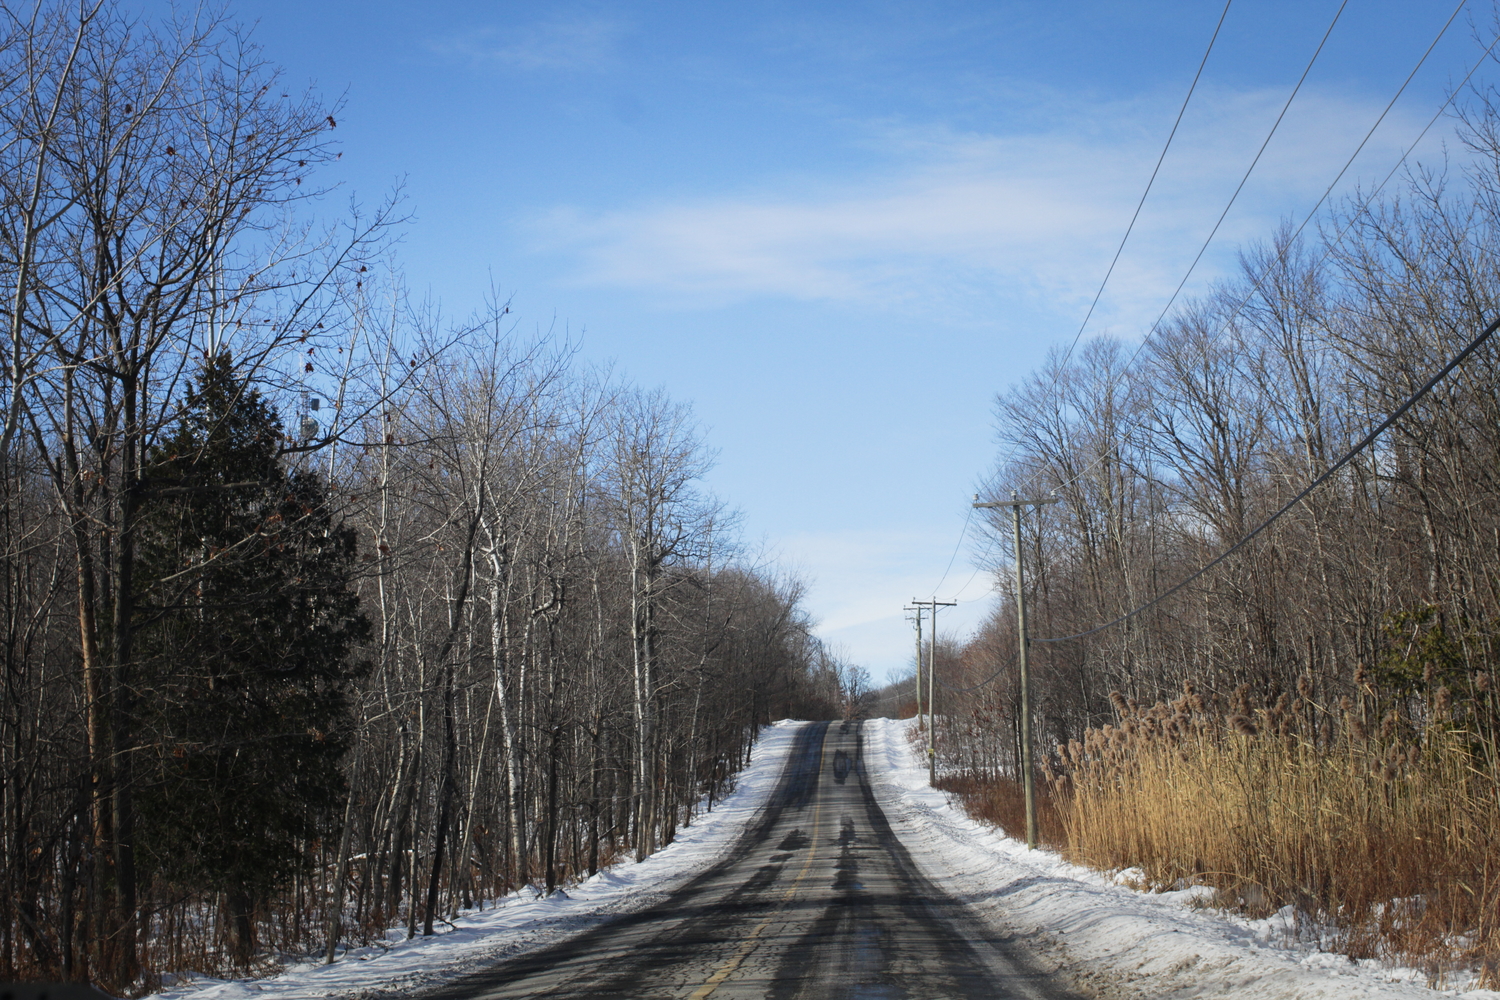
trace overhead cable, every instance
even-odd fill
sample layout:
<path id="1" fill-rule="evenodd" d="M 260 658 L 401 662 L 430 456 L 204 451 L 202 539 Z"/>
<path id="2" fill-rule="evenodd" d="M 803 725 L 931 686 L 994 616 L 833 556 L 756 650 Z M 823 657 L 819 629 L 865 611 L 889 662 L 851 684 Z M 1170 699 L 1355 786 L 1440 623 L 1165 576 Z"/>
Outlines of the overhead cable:
<path id="1" fill-rule="evenodd" d="M 962 546 L 972 519 L 973 508 L 969 507 L 958 539 L 951 554 L 950 559 L 938 583 L 932 590 L 934 594 L 939 590 L 951 571 Z"/>
<path id="2" fill-rule="evenodd" d="M 1272 126 L 1219 217 L 1161 313 L 1146 334 L 1148 338 L 1161 324 L 1185 286 L 1221 226 L 1276 132 L 1318 58 L 1349 0 L 1343 0 L 1303 72 L 1286 101 Z"/>
<path id="3" fill-rule="evenodd" d="M 1361 202 L 1345 224 L 1335 235 L 1329 247 L 1325 248 L 1320 260 L 1326 259 L 1333 247 L 1341 242 L 1355 220 L 1366 213 L 1374 200 L 1406 162 L 1431 129 L 1447 110 L 1478 69 L 1491 55 L 1500 43 L 1500 34 L 1497 35 L 1469 68 L 1461 80 L 1452 88 L 1445 99 L 1434 112 L 1417 136 L 1407 146 L 1398 159 L 1382 179 Z M 1305 230 L 1321 207 L 1325 204 L 1332 191 L 1347 172 L 1373 136 L 1375 132 L 1387 117 L 1396 103 L 1404 93 L 1449 29 L 1457 16 L 1467 4 L 1469 0 L 1459 0 L 1441 27 L 1407 76 L 1341 168 L 1339 172 L 1329 184 L 1316 203 L 1308 211 L 1288 242 L 1288 247 Z M 1155 333 L 1167 311 L 1187 281 L 1186 275 L 1162 314 L 1144 336 L 1122 371 L 1128 371 L 1134 364 L 1151 336 Z M 1238 315 L 1248 303 L 1256 289 L 1252 288 L 1237 304 L 1234 309 L 1221 325 L 1215 336 L 1222 332 Z M 1091 469 L 1105 459 L 1101 455 L 1066 482 L 1059 485 L 1056 489 L 1064 489 L 1076 482 Z M 1170 591 L 1154 600 L 1151 604 L 1155 604 L 1199 576 L 1215 564 L 1211 563 Z M 1146 605 L 1117 620 L 1101 625 L 1099 629 L 1107 628 L 1145 610 L 1152 605 Z M 1328 36 L 1343 10 L 1345 5 L 1341 5 L 1322 41 L 1326 42 Z M 1085 632 L 1077 635 L 1044 640 L 1040 639 L 1032 641 L 1044 642 L 1063 641 L 1091 633 Z M 977 568 L 975 573 L 965 585 L 965 590 L 979 573 Z M 1313 57 L 1314 62 L 1323 46 L 1321 42 Z M 1302 79 L 1306 79 L 1307 71 L 1311 69 L 1312 61 L 1304 71 Z M 1278 262 L 1283 258 L 1286 250 L 1278 251 Z M 1262 153 L 1271 137 L 1269 134 L 1261 148 Z M 1244 178 L 1234 194 L 1237 196 L 1244 183 Z M 992 550 L 994 546 L 994 538 L 986 551 Z M 1218 558 L 1226 558 L 1231 552 L 1226 552 Z M 1383 425 L 1374 433 L 1378 434 L 1387 425 Z M 1315 482 L 1308 490 L 1315 488 L 1319 483 Z M 1282 117 L 1286 111 L 1285 105 L 1282 111 Z M 1277 120 L 1277 126 L 1281 120 L 1280 115 Z M 1250 171 L 1248 169 L 1245 176 L 1248 177 Z M 1194 266 L 1199 261 L 1195 257 Z M 1203 250 L 1197 255 L 1201 258 Z M 1074 347 L 1078 341 L 1075 336 Z M 1069 355 L 1074 348 L 1070 346 Z M 1221 214 L 1220 223 L 1225 215 Z M 1236 544 L 1242 544 L 1247 538 Z M 1298 80 L 1299 89 L 1302 81 Z M 1259 287 L 1259 280 L 1254 282 Z M 1258 532 L 1267 525 L 1262 525 Z M 1251 169 L 1256 165 L 1252 162 Z M 1225 213 L 1230 209 L 1226 206 Z M 1292 97 L 1296 95 L 1295 88 Z M 1273 126 L 1272 134 L 1276 131 Z M 1287 103 L 1289 107 L 1291 97 Z M 1233 198 L 1229 204 L 1233 205 Z M 1346 460 L 1353 455 L 1346 456 Z"/>
<path id="4" fill-rule="evenodd" d="M 946 689 L 953 693 L 968 693 L 986 686 L 999 677 L 1001 673 L 1013 666 L 1015 662 L 1013 658 L 1011 661 L 1003 664 L 998 668 L 985 680 L 968 687 L 956 687 L 949 684 L 940 677 L 934 675 L 934 679 Z"/>
<path id="5" fill-rule="evenodd" d="M 1097 306 L 1130 237 L 1174 139 L 1220 33 L 1233 0 L 1226 0 L 1206 48 L 1146 185 L 1103 278 L 1064 357 L 1064 366 L 1075 350 Z M 966 517 L 958 542 L 936 590 L 945 582 L 970 524 L 970 518 Z M 972 575 L 965 588 L 972 582 Z M 1009 461 L 1009 457 L 1001 465 Z"/>
<path id="6" fill-rule="evenodd" d="M 1252 277 L 1252 286 L 1219 325 L 1210 339 L 1216 339 L 1239 315 L 1256 292 L 1261 290 L 1261 282 L 1272 266 L 1284 262 L 1287 251 L 1311 222 L 1336 186 L 1383 122 L 1469 0 L 1460 0 L 1411 71 L 1319 199 L 1306 214 L 1284 247 L 1277 252 L 1275 262 L 1267 265 L 1260 278 Z M 1317 260 L 1320 264 L 1343 239 L 1355 219 L 1361 217 L 1451 104 L 1459 92 L 1500 42 L 1500 33 L 1495 38 L 1469 69 L 1457 86 L 1451 91 L 1417 136 L 1407 147 L 1379 184 L 1370 191 Z M 1116 378 L 1121 378 L 1132 368 L 1159 324 L 1159 320 L 1142 339 Z M 1075 483 L 1104 460 L 1107 456 L 1099 456 L 1055 489 L 1065 489 Z"/>
<path id="7" fill-rule="evenodd" d="M 1182 120 L 1227 16 L 1232 0 L 1227 0 L 1202 58 L 1149 179 L 1112 259 L 1083 319 L 1064 357 L 1064 365 L 1075 349 L 1098 304 L 1145 204 Z"/>
<path id="8" fill-rule="evenodd" d="M 1500 329 L 1500 319 L 1496 319 L 1378 425 L 1305 488 L 1270 516 L 1211 561 L 1163 593 L 1144 604 L 1108 622 L 1072 635 L 1030 640 L 1039 643 L 1063 642 L 1081 638 L 1117 625 L 1142 613 L 1174 595 L 1237 552 L 1328 480 L 1364 450 Z"/>
<path id="9" fill-rule="evenodd" d="M 1167 302 L 1160 314 L 1143 337 L 1141 347 L 1152 336 L 1166 317 L 1172 306 L 1181 293 L 1236 201 L 1279 127 L 1320 55 L 1347 5 L 1348 0 L 1342 0 L 1319 43 L 1283 105 L 1273 124 L 1229 199 L 1178 285 Z M 1082 333 L 1081 327 L 1063 360 L 1063 365 L 1067 362 Z M 1011 455 L 1018 449 L 1019 442 L 1016 447 L 1012 448 Z M 1054 384 L 1058 376 L 1054 375 Z M 1137 355 L 1142 348 L 1138 347 Z"/>

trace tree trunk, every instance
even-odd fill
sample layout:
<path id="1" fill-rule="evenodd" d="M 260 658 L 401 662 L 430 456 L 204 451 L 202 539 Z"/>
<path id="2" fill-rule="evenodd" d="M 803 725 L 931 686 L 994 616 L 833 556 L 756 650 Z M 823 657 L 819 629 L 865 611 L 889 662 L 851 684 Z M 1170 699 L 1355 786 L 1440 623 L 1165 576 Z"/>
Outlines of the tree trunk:
<path id="1" fill-rule="evenodd" d="M 428 886 L 423 931 L 425 937 L 434 934 L 434 920 L 438 907 L 438 896 L 446 842 L 448 837 L 455 786 L 456 737 L 454 713 L 454 671 L 451 666 L 445 668 L 444 691 L 444 753 L 440 777 L 438 813 L 433 860 Z"/>

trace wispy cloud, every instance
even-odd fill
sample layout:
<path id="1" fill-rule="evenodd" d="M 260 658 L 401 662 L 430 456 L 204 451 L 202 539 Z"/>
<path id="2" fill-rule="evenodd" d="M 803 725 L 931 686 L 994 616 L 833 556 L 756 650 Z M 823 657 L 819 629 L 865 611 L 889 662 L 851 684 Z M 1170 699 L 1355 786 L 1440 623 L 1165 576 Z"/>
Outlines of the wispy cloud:
<path id="1" fill-rule="evenodd" d="M 933 582 L 931 554 L 951 545 L 952 538 L 938 531 L 898 531 L 878 529 L 794 533 L 780 540 L 778 557 L 795 566 L 807 584 L 811 604 L 824 611 L 816 629 L 821 638 L 841 644 L 852 661 L 869 667 L 881 681 L 900 672 L 908 661 L 912 647 L 912 628 L 901 609 L 913 598 L 925 598 Z M 940 621 L 942 635 L 967 635 L 989 612 L 987 577 L 977 581 L 956 607 L 945 609 Z"/>
<path id="2" fill-rule="evenodd" d="M 825 617 L 817 623 L 821 632 L 834 632 L 884 620 L 916 593 L 912 588 L 932 585 L 929 552 L 949 540 L 939 532 L 872 530 L 798 532 L 780 540 L 778 559 L 797 568 L 810 590 L 818 595 L 817 605 L 824 609 Z"/>
<path id="3" fill-rule="evenodd" d="M 568 70 L 595 71 L 615 65 L 619 43 L 626 33 L 627 24 L 617 19 L 579 15 L 553 18 L 535 23 L 504 28 L 488 27 L 430 42 L 428 48 L 441 55 L 456 56 L 526 71 Z"/>
<path id="4" fill-rule="evenodd" d="M 667 200 L 600 211 L 558 208 L 530 220 L 528 230 L 538 248 L 572 257 L 573 279 L 582 284 L 627 288 L 698 302 L 722 302 L 758 296 L 921 305 L 970 299 L 1001 289 L 1066 302 L 1088 298 L 1104 270 L 1158 152 L 1164 109 L 1143 104 L 1077 108 L 1052 131 L 1002 136 L 877 129 L 885 165 L 855 182 L 680 201 Z M 1208 95 L 1175 146 L 1111 285 L 1110 314 L 1135 319 L 1177 282 L 1268 128 L 1284 95 L 1262 92 Z M 1268 235 L 1279 218 L 1303 210 L 1314 201 L 1375 118 L 1379 108 L 1333 95 L 1305 95 L 1288 118 L 1219 237 L 1224 245 Z M 1394 162 L 1399 146 L 1420 131 L 1413 116 L 1394 115 L 1364 154 L 1366 178 Z"/>

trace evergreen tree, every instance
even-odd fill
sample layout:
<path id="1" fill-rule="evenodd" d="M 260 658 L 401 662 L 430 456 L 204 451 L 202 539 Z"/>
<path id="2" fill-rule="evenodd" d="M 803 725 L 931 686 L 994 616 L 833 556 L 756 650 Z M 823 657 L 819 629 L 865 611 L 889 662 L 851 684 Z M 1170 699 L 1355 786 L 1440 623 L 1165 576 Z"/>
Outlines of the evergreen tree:
<path id="1" fill-rule="evenodd" d="M 226 353 L 206 362 L 177 432 L 154 453 L 144 490 L 137 611 L 142 757 L 138 762 L 139 850 L 145 870 L 172 884 L 223 893 L 241 965 L 253 954 L 254 901 L 287 881 L 319 838 L 337 834 L 343 788 L 339 762 L 347 747 L 348 684 L 364 667 L 351 654 L 370 632 L 350 583 L 356 554 L 354 531 L 335 521 L 324 484 L 310 472 L 288 469 L 279 456 L 284 432 L 274 409 L 236 373 Z"/>

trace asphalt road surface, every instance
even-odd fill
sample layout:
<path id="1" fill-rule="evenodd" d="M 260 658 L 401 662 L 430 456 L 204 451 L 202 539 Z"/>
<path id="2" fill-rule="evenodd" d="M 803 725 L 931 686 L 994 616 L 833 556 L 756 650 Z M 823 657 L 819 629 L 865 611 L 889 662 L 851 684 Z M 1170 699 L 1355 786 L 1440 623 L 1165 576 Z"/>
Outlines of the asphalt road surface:
<path id="1" fill-rule="evenodd" d="M 1073 995 L 1027 966 L 1026 957 L 926 880 L 893 833 L 866 779 L 859 724 L 822 723 L 802 728 L 768 807 L 726 858 L 654 907 L 625 916 L 571 939 L 461 979 L 428 996 L 432 1000 L 484 1000 L 527 997 L 588 998 L 917 998 L 1013 998 L 1059 1000 Z"/>

